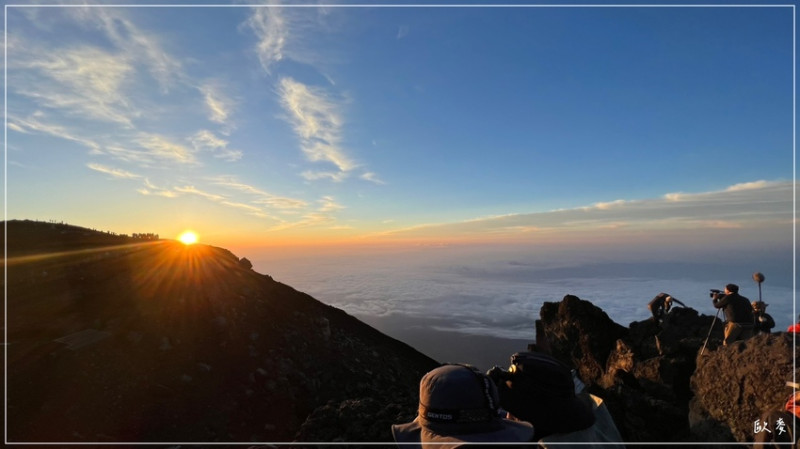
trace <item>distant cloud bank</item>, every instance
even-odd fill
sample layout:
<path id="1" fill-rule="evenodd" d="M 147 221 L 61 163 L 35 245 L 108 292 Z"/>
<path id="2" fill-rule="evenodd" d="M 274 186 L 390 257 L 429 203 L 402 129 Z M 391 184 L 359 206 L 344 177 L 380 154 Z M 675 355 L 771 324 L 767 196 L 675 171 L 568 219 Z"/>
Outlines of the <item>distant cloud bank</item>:
<path id="1" fill-rule="evenodd" d="M 736 184 L 719 191 L 692 193 L 668 193 L 659 198 L 636 200 L 619 199 L 583 207 L 531 213 L 519 213 L 480 218 L 459 222 L 421 225 L 378 233 L 374 237 L 388 240 L 439 239 L 443 240 L 486 239 L 523 239 L 543 242 L 554 241 L 603 230 L 603 235 L 610 238 L 636 238 L 646 235 L 662 235 L 678 233 L 705 233 L 711 230 L 736 229 L 754 232 L 779 228 L 790 231 L 793 217 L 793 183 L 789 181 L 760 181 Z M 761 238 L 774 238 L 774 236 L 761 236 Z"/>

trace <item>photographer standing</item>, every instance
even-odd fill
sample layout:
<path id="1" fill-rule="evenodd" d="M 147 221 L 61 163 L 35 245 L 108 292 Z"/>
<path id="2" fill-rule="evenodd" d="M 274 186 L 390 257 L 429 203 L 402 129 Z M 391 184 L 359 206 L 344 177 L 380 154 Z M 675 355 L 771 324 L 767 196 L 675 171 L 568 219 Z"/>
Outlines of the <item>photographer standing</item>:
<path id="1" fill-rule="evenodd" d="M 724 330 L 724 338 L 723 345 L 726 345 L 734 341 L 747 339 L 753 336 L 753 315 L 750 300 L 738 294 L 739 288 L 736 284 L 729 284 L 725 286 L 724 295 L 715 292 L 712 297 L 712 301 L 715 308 L 724 309 L 726 322 Z"/>

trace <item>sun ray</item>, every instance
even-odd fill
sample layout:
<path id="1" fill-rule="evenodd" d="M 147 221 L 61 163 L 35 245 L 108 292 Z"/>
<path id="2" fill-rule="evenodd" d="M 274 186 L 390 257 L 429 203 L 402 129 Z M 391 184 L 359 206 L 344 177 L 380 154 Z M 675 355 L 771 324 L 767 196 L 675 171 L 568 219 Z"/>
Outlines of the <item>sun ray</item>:
<path id="1" fill-rule="evenodd" d="M 9 257 L 5 259 L 5 265 L 10 266 L 43 261 L 79 255 L 87 255 L 91 254 L 102 253 L 119 250 L 128 250 L 135 249 L 156 244 L 160 242 L 152 242 L 134 243 L 126 244 L 102 246 L 91 248 L 76 250 L 70 250 L 42 253 L 24 255 Z"/>

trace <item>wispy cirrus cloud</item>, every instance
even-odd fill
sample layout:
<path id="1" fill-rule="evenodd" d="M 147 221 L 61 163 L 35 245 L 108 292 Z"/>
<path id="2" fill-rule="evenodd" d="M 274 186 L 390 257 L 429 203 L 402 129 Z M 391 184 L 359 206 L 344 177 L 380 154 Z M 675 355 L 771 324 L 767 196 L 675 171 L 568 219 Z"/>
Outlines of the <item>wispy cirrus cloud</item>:
<path id="1" fill-rule="evenodd" d="M 204 150 L 211 151 L 215 158 L 219 158 L 228 161 L 235 161 L 241 159 L 243 153 L 241 151 L 228 148 L 228 141 L 218 137 L 212 132 L 208 130 L 200 130 L 189 138 L 196 150 Z"/>
<path id="2" fill-rule="evenodd" d="M 193 161 L 188 152 L 159 140 L 142 136 L 155 133 L 151 131 L 138 131 L 143 128 L 136 122 L 139 118 L 154 119 L 154 114 L 163 112 L 153 107 L 170 89 L 177 86 L 196 89 L 209 109 L 209 118 L 218 123 L 229 120 L 234 105 L 216 82 L 194 82 L 184 71 L 180 60 L 165 50 L 162 41 L 150 30 L 143 29 L 128 18 L 124 8 L 74 8 L 48 10 L 53 14 L 36 14 L 37 19 L 49 18 L 47 30 L 51 32 L 61 26 L 78 26 L 98 36 L 90 43 L 84 40 L 74 42 L 68 39 L 46 45 L 44 40 L 21 36 L 13 37 L 13 51 L 9 56 L 9 88 L 16 93 L 30 98 L 38 108 L 50 111 L 51 121 L 58 120 L 58 126 L 68 129 L 78 129 L 75 120 L 115 123 L 125 127 L 127 132 L 117 133 L 115 144 L 126 147 L 144 146 L 157 156 L 182 162 Z M 153 84 L 146 76 L 156 81 L 163 95 L 152 102 L 153 94 L 146 87 Z M 238 152 L 228 150 L 216 152 L 217 157 L 237 158 Z M 67 118 L 74 119 L 67 125 Z M 23 129 L 13 125 L 11 129 Z M 134 136 L 125 142 L 127 136 Z"/>
<path id="3" fill-rule="evenodd" d="M 341 205 L 331 196 L 324 196 L 317 202 L 320 204 L 319 211 L 324 213 L 337 211 L 346 208 Z"/>
<path id="4" fill-rule="evenodd" d="M 151 157 L 156 160 L 163 160 L 185 164 L 193 164 L 197 163 L 193 150 L 174 142 L 169 138 L 157 134 L 145 133 L 140 133 L 135 142 Z"/>
<path id="5" fill-rule="evenodd" d="M 137 26 L 122 13 L 120 9 L 110 8 L 72 8 L 67 10 L 86 28 L 93 28 L 101 30 L 114 46 L 125 56 L 143 66 L 158 83 L 164 93 L 179 80 L 185 77 L 181 63 L 164 49 L 158 38 L 154 36 L 151 30 L 143 30 Z"/>
<path id="6" fill-rule="evenodd" d="M 156 134 L 144 133 L 137 133 L 126 138 L 127 142 L 122 144 L 94 141 L 71 135 L 63 127 L 27 122 L 15 122 L 25 124 L 25 129 L 33 130 L 76 142 L 89 148 L 89 154 L 93 156 L 104 156 L 142 168 L 151 168 L 157 166 L 161 166 L 165 163 L 176 163 L 180 165 L 194 165 L 198 164 L 193 150 L 174 142 L 167 137 Z"/>
<path id="7" fill-rule="evenodd" d="M 221 201 L 220 203 L 226 206 L 240 209 L 248 212 L 262 214 L 263 210 L 258 207 L 244 203 L 229 201 Z"/>
<path id="8" fill-rule="evenodd" d="M 125 57 L 98 48 L 85 46 L 58 51 L 45 50 L 37 47 L 24 49 L 28 52 L 23 56 L 15 56 L 12 60 L 9 86 L 13 91 L 36 102 L 39 107 L 63 112 L 69 116 L 120 124 L 128 127 L 132 127 L 132 119 L 140 114 L 131 104 L 123 92 L 124 86 L 134 71 L 131 61 Z"/>
<path id="9" fill-rule="evenodd" d="M 337 170 L 336 172 L 307 172 L 306 179 L 317 179 L 328 177 L 339 181 L 357 166 L 344 152 L 341 146 L 343 120 L 339 109 L 341 105 L 335 101 L 322 89 L 306 85 L 291 78 L 283 78 L 280 83 L 280 88 L 279 92 L 282 106 L 288 114 L 288 118 L 301 142 L 301 149 L 308 159 L 313 162 L 327 162 L 333 164 Z"/>
<path id="10" fill-rule="evenodd" d="M 266 73 L 277 78 L 276 63 L 285 59 L 304 65 L 312 69 L 330 84 L 325 87 L 303 83 L 291 77 L 283 76 L 278 79 L 276 86 L 280 103 L 286 112 L 288 120 L 300 140 L 300 149 L 310 162 L 332 164 L 332 169 L 314 168 L 301 171 L 300 176 L 309 181 L 326 180 L 341 182 L 349 178 L 358 165 L 343 147 L 344 119 L 343 109 L 345 101 L 335 96 L 331 87 L 337 84 L 324 67 L 326 54 L 315 52 L 307 42 L 310 35 L 317 35 L 323 30 L 331 33 L 336 27 L 328 27 L 325 23 L 330 12 L 325 8 L 320 8 L 313 12 L 308 10 L 299 11 L 281 7 L 276 3 L 268 6 L 254 7 L 251 15 L 245 23 L 257 38 L 256 51 L 262 67 Z M 383 183 L 375 173 L 365 172 L 359 178 L 379 185 Z"/>
<path id="11" fill-rule="evenodd" d="M 383 180 L 378 177 L 378 175 L 372 172 L 366 172 L 361 175 L 360 178 L 367 181 L 377 184 L 386 184 Z"/>
<path id="12" fill-rule="evenodd" d="M 242 192 L 252 196 L 251 204 L 261 205 L 269 208 L 281 210 L 300 210 L 307 207 L 308 203 L 304 200 L 295 198 L 291 198 L 273 194 L 253 186 L 240 182 L 233 177 L 225 176 L 212 178 L 210 181 L 215 185 L 231 190 Z"/>
<path id="13" fill-rule="evenodd" d="M 246 212 L 251 215 L 257 216 L 261 218 L 270 218 L 263 209 L 257 206 L 238 201 L 234 198 L 231 198 L 227 195 L 217 193 L 191 185 L 177 185 L 170 188 L 156 187 L 149 179 L 145 179 L 145 186 L 137 191 L 144 195 L 153 195 L 171 198 L 176 198 L 186 195 L 190 195 L 199 197 L 220 205 Z"/>
<path id="14" fill-rule="evenodd" d="M 326 179 L 336 182 L 340 182 L 347 178 L 347 172 L 340 171 L 336 172 L 330 171 L 314 171 L 308 170 L 301 173 L 301 176 L 305 179 L 309 181 L 323 180 Z"/>
<path id="15" fill-rule="evenodd" d="M 198 89 L 202 93 L 204 101 L 210 120 L 216 123 L 230 125 L 230 120 L 233 113 L 234 103 L 223 91 L 218 83 L 208 82 L 201 85 Z"/>
<path id="16" fill-rule="evenodd" d="M 103 173 L 110 175 L 115 178 L 122 179 L 135 179 L 143 177 L 137 174 L 132 173 L 122 169 L 115 168 L 109 167 L 99 164 L 93 163 L 88 163 L 87 167 L 95 171 Z"/>
<path id="17" fill-rule="evenodd" d="M 42 11 L 35 16 L 40 19 L 46 18 L 45 36 L 49 36 L 61 26 L 80 27 L 87 33 L 93 33 L 93 40 L 62 39 L 50 42 L 40 36 L 21 33 L 13 38 L 13 51 L 9 56 L 9 91 L 27 99 L 27 103 L 15 102 L 37 111 L 22 119 L 15 110 L 9 114 L 10 130 L 28 134 L 45 134 L 78 143 L 88 148 L 91 156 L 104 156 L 142 168 L 173 163 L 181 165 L 199 164 L 193 150 L 153 131 L 140 131 L 139 119 L 153 120 L 157 111 L 147 108 L 149 94 L 142 84 L 153 84 L 141 74 L 149 74 L 165 92 L 177 82 L 189 83 L 178 61 L 165 51 L 156 37 L 133 24 L 124 14 L 124 9 L 75 7 Z M 222 148 L 214 154 L 228 159 L 238 157 L 236 152 Z"/>
<path id="18" fill-rule="evenodd" d="M 140 194 L 175 198 L 187 195 L 197 196 L 219 205 L 234 209 L 262 219 L 271 220 L 271 230 L 280 230 L 303 226 L 312 226 L 336 222 L 335 212 L 344 208 L 331 196 L 324 196 L 312 204 L 303 200 L 282 197 L 270 194 L 252 186 L 239 182 L 229 177 L 218 177 L 210 181 L 210 185 L 248 194 L 250 198 L 214 191 L 213 187 L 199 187 L 189 184 L 177 185 L 167 188 L 157 186 L 148 179 L 144 179 L 144 186 L 137 190 Z"/>
<path id="19" fill-rule="evenodd" d="M 134 180 L 133 187 L 142 195 L 167 198 L 196 197 L 261 218 L 267 218 L 289 226 L 310 226 L 336 223 L 336 213 L 345 207 L 328 194 L 278 194 L 233 180 L 208 182 L 219 167 L 217 159 L 238 161 L 244 153 L 231 147 L 231 132 L 238 129 L 233 122 L 239 103 L 230 96 L 231 88 L 222 79 L 239 80 L 238 74 L 196 78 L 204 52 L 188 50 L 183 54 L 181 46 L 165 40 L 158 29 L 139 19 L 144 16 L 125 8 L 75 8 L 38 9 L 35 14 L 20 13 L 15 16 L 17 32 L 9 42 L 9 86 L 12 96 L 7 128 L 27 145 L 20 145 L 18 164 L 47 154 L 36 140 L 51 136 L 68 141 L 67 150 L 86 148 L 84 165 L 91 171 L 107 175 L 94 179 Z M 332 77 L 319 67 L 323 87 L 302 83 L 292 78 L 275 76 L 271 92 L 283 107 L 285 121 L 289 122 L 312 169 L 306 171 L 306 179 L 344 180 L 360 167 L 343 148 L 344 120 L 347 98 L 336 93 Z M 281 8 L 255 8 L 248 24 L 257 36 L 260 67 L 268 72 L 283 69 L 275 63 L 290 56 L 294 62 L 314 66 L 315 58 L 303 58 L 302 44 L 290 50 L 288 40 L 303 36 L 294 34 L 298 26 L 305 32 L 313 31 L 314 14 L 293 14 L 291 21 Z M 357 172 L 364 181 L 382 183 L 374 172 Z M 36 16 L 42 26 L 29 22 Z M 19 18 L 27 15 L 28 23 Z"/>
<path id="20" fill-rule="evenodd" d="M 179 196 L 179 194 L 169 189 L 162 188 L 155 185 L 147 178 L 144 181 L 144 187 L 137 189 L 137 192 L 143 195 L 148 196 L 159 196 L 169 198 L 175 198 Z"/>
<path id="21" fill-rule="evenodd" d="M 337 222 L 334 216 L 328 213 L 316 211 L 312 211 L 304 215 L 299 220 L 283 220 L 278 224 L 268 229 L 270 231 L 274 232 L 292 229 L 327 225 Z"/>
<path id="22" fill-rule="evenodd" d="M 207 192 L 199 189 L 191 185 L 183 186 L 174 187 L 174 191 L 181 193 L 195 195 L 214 201 L 221 202 L 225 201 L 227 197 L 220 195 L 216 194 Z"/>
<path id="23" fill-rule="evenodd" d="M 275 7 L 256 7 L 246 23 L 257 37 L 256 52 L 262 67 L 267 73 L 271 73 L 272 66 L 277 62 L 283 59 L 284 55 L 284 49 L 289 38 L 289 26 L 288 21 L 285 17 L 281 8 Z"/>
<path id="24" fill-rule="evenodd" d="M 86 147 L 95 152 L 101 146 L 96 141 L 80 136 L 68 127 L 55 124 L 48 122 L 41 111 L 36 111 L 28 117 L 22 118 L 11 115 L 7 118 L 8 127 L 13 131 L 27 134 L 38 133 L 74 142 Z"/>
<path id="25" fill-rule="evenodd" d="M 264 71 L 270 76 L 279 69 L 278 63 L 282 61 L 290 61 L 308 66 L 318 71 L 319 75 L 325 78 L 334 86 L 334 81 L 327 73 L 324 67 L 338 59 L 329 52 L 320 51 L 314 40 L 324 33 L 336 33 L 338 28 L 335 24 L 337 20 L 332 9 L 321 6 L 316 8 L 293 8 L 289 5 L 282 5 L 278 0 L 267 0 L 267 4 L 253 5 L 252 13 L 241 26 L 250 30 L 256 38 L 254 50 Z"/>
<path id="26" fill-rule="evenodd" d="M 61 111 L 71 116 L 119 124 L 131 128 L 134 121 L 143 115 L 141 102 L 137 101 L 142 87 L 142 74 L 148 74 L 165 93 L 177 83 L 187 81 L 180 62 L 166 51 L 152 30 L 143 30 L 126 17 L 125 9 L 114 8 L 89 8 L 71 7 L 38 11 L 34 9 L 24 10 L 30 18 L 48 24 L 38 28 L 47 36 L 54 34 L 66 24 L 71 27 L 78 26 L 88 33 L 96 33 L 92 43 L 67 39 L 48 42 L 37 35 L 37 40 L 15 35 L 9 47 L 9 88 L 18 94 L 26 96 L 37 102 L 39 106 Z"/>

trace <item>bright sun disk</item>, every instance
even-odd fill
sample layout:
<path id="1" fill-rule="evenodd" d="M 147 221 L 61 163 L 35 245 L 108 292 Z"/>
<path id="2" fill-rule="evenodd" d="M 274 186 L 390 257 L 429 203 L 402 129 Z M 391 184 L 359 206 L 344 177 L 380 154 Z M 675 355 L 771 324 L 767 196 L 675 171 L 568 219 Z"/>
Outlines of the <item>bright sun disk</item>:
<path id="1" fill-rule="evenodd" d="M 179 241 L 186 245 L 190 245 L 195 243 L 199 240 L 197 234 L 192 231 L 184 231 L 178 238 Z"/>

